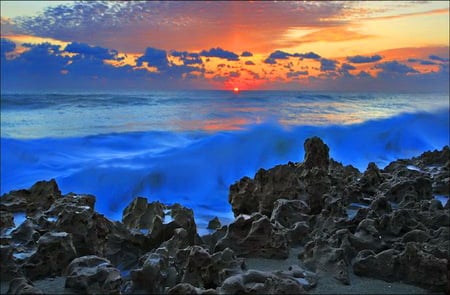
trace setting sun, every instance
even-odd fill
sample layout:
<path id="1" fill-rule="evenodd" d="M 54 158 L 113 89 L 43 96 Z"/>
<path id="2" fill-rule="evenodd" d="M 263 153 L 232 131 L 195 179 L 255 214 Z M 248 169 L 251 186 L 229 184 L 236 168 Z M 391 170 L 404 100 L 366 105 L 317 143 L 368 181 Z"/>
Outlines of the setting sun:
<path id="1" fill-rule="evenodd" d="M 239 88 L 238 87 L 234 87 L 233 90 L 233 91 L 237 93 L 238 91 L 239 93 Z"/>

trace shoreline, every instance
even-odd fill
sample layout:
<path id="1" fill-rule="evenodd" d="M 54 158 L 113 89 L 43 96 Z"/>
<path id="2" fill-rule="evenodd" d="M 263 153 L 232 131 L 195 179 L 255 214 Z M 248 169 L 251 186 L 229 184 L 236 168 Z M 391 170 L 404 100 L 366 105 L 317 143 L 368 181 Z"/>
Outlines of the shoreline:
<path id="1" fill-rule="evenodd" d="M 13 191 L 0 197 L 1 223 L 2 293 L 6 283 L 14 283 L 7 288 L 19 290 L 29 290 L 61 287 L 62 282 L 80 293 L 89 292 L 133 294 L 141 292 L 214 294 L 246 292 L 271 293 L 276 291 L 317 294 L 332 290 L 333 294 L 361 293 L 374 294 L 381 290 L 383 294 L 448 292 L 448 287 L 449 205 L 448 201 L 450 153 L 448 146 L 439 151 L 426 152 L 414 158 L 396 160 L 381 170 L 372 162 L 363 173 L 350 166 L 344 166 L 329 157 L 329 149 L 319 137 L 306 139 L 304 161 L 259 170 L 253 179 L 245 177 L 230 186 L 229 199 L 235 218 L 229 225 L 211 224 L 212 233 L 200 237 L 193 210 L 178 204 L 166 205 L 157 201 L 149 203 L 146 198 L 135 198 L 123 211 L 121 222 L 113 222 L 95 211 L 96 198 L 91 195 L 68 194 L 63 196 L 54 180 L 38 182 L 29 189 Z M 27 212 L 20 225 L 14 223 L 18 212 Z M 416 269 L 418 265 L 426 265 L 424 270 Z M 150 275 L 154 284 L 147 284 Z M 16 277 L 23 277 L 22 281 L 12 280 Z"/>

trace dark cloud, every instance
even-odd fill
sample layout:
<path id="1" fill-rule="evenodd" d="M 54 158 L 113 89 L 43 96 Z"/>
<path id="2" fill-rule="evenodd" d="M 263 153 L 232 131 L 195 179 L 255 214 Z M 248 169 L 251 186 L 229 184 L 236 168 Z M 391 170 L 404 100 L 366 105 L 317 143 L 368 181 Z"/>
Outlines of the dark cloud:
<path id="1" fill-rule="evenodd" d="M 287 78 L 296 78 L 300 76 L 304 76 L 309 74 L 308 71 L 294 71 L 292 72 L 288 72 L 286 75 Z"/>
<path id="2" fill-rule="evenodd" d="M 280 50 L 276 50 L 270 54 L 268 58 L 271 59 L 287 59 L 292 55 L 286 52 Z"/>
<path id="3" fill-rule="evenodd" d="M 148 47 L 145 51 L 144 55 L 143 55 L 136 60 L 137 66 L 141 66 L 143 62 L 146 62 L 151 66 L 157 67 L 159 69 L 163 69 L 167 68 L 169 64 L 169 60 L 168 60 L 166 51 L 164 50 L 159 49 L 150 47 Z"/>
<path id="4" fill-rule="evenodd" d="M 324 72 L 328 71 L 332 71 L 336 70 L 337 65 L 337 61 L 324 58 L 323 57 L 320 61 L 320 71 Z"/>
<path id="5" fill-rule="evenodd" d="M 436 65 L 436 63 L 432 61 L 419 59 L 417 59 L 411 58 L 406 61 L 413 63 L 418 63 L 422 65 Z"/>
<path id="6" fill-rule="evenodd" d="M 241 55 L 241 57 L 250 57 L 254 55 L 250 52 L 248 51 L 243 51 Z"/>
<path id="7" fill-rule="evenodd" d="M 273 58 L 266 58 L 263 62 L 267 64 L 271 64 L 272 65 L 277 64 L 277 61 Z"/>
<path id="8" fill-rule="evenodd" d="M 204 40 L 213 40 L 216 46 L 225 46 L 233 36 L 229 35 L 239 25 L 240 34 L 249 44 L 262 47 L 273 44 L 273 40 L 265 36 L 278 36 L 291 27 L 331 27 L 343 22 L 332 18 L 341 14 L 346 10 L 351 9 L 352 4 L 336 1 L 301 2 L 295 1 L 258 1 L 254 2 L 234 1 L 206 1 L 199 4 L 194 2 L 186 1 L 78 1 L 48 8 L 41 15 L 13 19 L 14 29 L 19 33 L 55 38 L 61 40 L 72 40 L 130 52 L 137 52 L 148 46 L 148 42 L 157 48 L 204 48 L 205 44 Z M 253 34 L 257 29 L 262 35 Z M 145 38 L 136 38 L 136 36 L 145 36 Z"/>
<path id="9" fill-rule="evenodd" d="M 105 59 L 117 59 L 117 55 L 119 53 L 115 50 L 110 50 L 106 48 L 95 46 L 91 46 L 87 44 L 82 43 L 72 42 L 65 47 L 65 51 L 72 53 L 76 53 L 82 55 L 104 60 Z"/>
<path id="10" fill-rule="evenodd" d="M 311 59 L 320 59 L 321 57 L 321 56 L 313 52 L 308 52 L 310 53 L 295 53 L 293 56 L 295 57 Z"/>
<path id="11" fill-rule="evenodd" d="M 199 64 L 203 64 L 203 62 L 199 54 L 197 53 L 191 53 L 184 51 L 174 51 L 170 54 L 173 56 L 178 57 L 182 60 L 185 65 L 192 65 Z"/>
<path id="12" fill-rule="evenodd" d="M 215 57 L 229 60 L 230 61 L 237 61 L 239 60 L 239 56 L 235 53 L 230 51 L 225 50 L 219 47 L 215 48 L 211 48 L 210 50 L 204 50 L 200 52 L 201 57 L 202 56 L 209 57 Z"/>
<path id="13" fill-rule="evenodd" d="M 375 64 L 375 68 L 384 70 L 382 72 L 382 73 L 391 74 L 403 74 L 414 73 L 418 73 L 416 70 L 404 64 L 400 63 L 396 61 L 392 61 L 390 62 L 381 63 L 376 65 Z"/>
<path id="14" fill-rule="evenodd" d="M 369 56 L 355 55 L 357 56 L 347 57 L 347 60 L 352 63 L 370 63 L 380 61 L 382 58 L 382 56 L 378 55 Z"/>
<path id="15" fill-rule="evenodd" d="M 439 56 L 435 55 L 431 55 L 428 57 L 432 60 L 434 60 L 444 62 L 449 62 L 449 58 L 443 58 Z"/>
<path id="16" fill-rule="evenodd" d="M 13 51 L 16 47 L 15 43 L 9 40 L 10 39 L 1 38 L 0 48 L 1 50 L 1 54 L 3 57 L 5 53 Z"/>
<path id="17" fill-rule="evenodd" d="M 255 65 L 255 63 L 251 61 L 247 61 L 246 60 L 245 65 Z"/>
<path id="18" fill-rule="evenodd" d="M 240 77 L 240 73 L 236 71 L 231 71 L 233 72 L 229 72 L 228 76 L 230 77 L 234 77 L 235 78 Z"/>
<path id="19" fill-rule="evenodd" d="M 352 65 L 345 63 L 343 65 L 342 63 L 341 70 L 345 71 L 354 70 L 357 68 Z"/>

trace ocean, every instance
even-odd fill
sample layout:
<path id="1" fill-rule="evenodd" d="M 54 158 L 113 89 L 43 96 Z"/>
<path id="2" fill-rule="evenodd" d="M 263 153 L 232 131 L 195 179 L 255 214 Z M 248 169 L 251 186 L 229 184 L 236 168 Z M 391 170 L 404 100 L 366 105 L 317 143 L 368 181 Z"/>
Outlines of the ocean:
<path id="1" fill-rule="evenodd" d="M 416 156 L 427 150 L 440 149 L 449 143 L 449 94 L 365 93 L 338 93 L 287 91 L 244 91 L 236 93 L 227 91 L 157 91 L 145 93 L 85 93 L 1 94 L 1 194 L 11 190 L 30 187 L 37 181 L 55 178 L 62 192 L 88 193 L 97 196 L 96 210 L 113 220 L 120 220 L 124 209 L 135 196 L 145 196 L 151 201 L 157 200 L 169 204 L 177 202 L 193 209 L 199 227 L 202 231 L 215 215 L 225 224 L 233 218 L 228 199 L 228 187 L 244 176 L 253 177 L 259 168 L 270 168 L 278 164 L 302 161 L 304 156 L 303 143 L 307 137 L 319 136 L 329 145 L 331 157 L 346 165 L 350 164 L 363 171 L 372 160 L 381 168 L 396 159 Z"/>

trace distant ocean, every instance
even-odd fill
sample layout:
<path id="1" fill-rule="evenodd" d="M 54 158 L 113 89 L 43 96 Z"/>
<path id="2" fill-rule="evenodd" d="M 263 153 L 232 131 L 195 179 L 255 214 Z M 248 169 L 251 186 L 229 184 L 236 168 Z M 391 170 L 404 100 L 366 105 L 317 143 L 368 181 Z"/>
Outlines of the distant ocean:
<path id="1" fill-rule="evenodd" d="M 76 94 L 1 94 L 1 193 L 30 186 L 39 180 L 56 178 L 62 192 L 90 193 L 97 197 L 96 209 L 113 220 L 119 220 L 125 206 L 136 196 L 146 196 L 150 201 L 159 200 L 165 203 L 178 202 L 193 209 L 199 226 L 203 229 L 212 217 L 217 216 L 226 223 L 233 217 L 228 202 L 228 186 L 244 176 L 253 177 L 259 168 L 267 168 L 290 161 L 302 161 L 304 156 L 303 143 L 307 137 L 318 135 L 330 146 L 332 158 L 345 164 L 350 164 L 363 171 L 372 160 L 382 167 L 395 159 L 415 156 L 427 150 L 440 149 L 449 143 L 449 94 L 334 93 L 287 91 L 245 91 L 237 93 L 222 91 L 177 91 L 117 94 L 80 93 Z"/>

